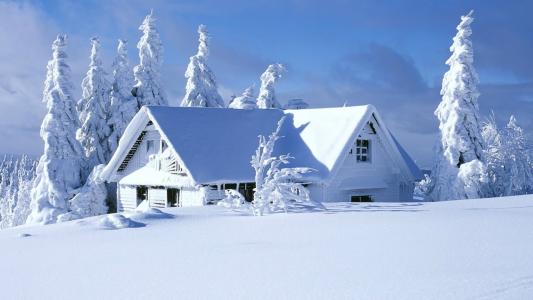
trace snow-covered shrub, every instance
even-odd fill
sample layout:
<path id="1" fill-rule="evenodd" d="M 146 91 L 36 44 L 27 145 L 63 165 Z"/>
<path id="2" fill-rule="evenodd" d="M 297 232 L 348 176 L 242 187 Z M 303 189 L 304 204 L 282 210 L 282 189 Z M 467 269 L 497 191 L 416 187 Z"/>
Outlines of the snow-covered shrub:
<path id="1" fill-rule="evenodd" d="M 429 192 L 432 200 L 448 200 L 471 195 L 481 195 L 481 190 L 473 194 L 472 187 L 482 188 L 482 183 L 474 184 L 471 180 L 484 177 L 468 176 L 468 180 L 457 180 L 459 173 L 465 176 L 475 169 L 468 167 L 460 171 L 461 166 L 466 163 L 478 160 L 479 164 L 483 164 L 483 139 L 481 135 L 481 130 L 478 104 L 477 100 L 479 95 L 477 88 L 478 78 L 473 65 L 474 60 L 472 43 L 470 39 L 472 32 L 470 25 L 473 21 L 472 11 L 466 16 L 462 16 L 461 21 L 457 28 L 457 33 L 450 48 L 452 53 L 446 64 L 450 67 L 444 76 L 441 90 L 442 100 L 434 113 L 439 120 L 440 138 L 436 153 L 436 163 L 432 171 L 432 185 Z M 478 171 L 486 168 L 474 168 Z M 468 186 L 461 186 L 461 183 L 468 184 Z M 478 163 L 474 164 L 478 167 Z"/>
<path id="2" fill-rule="evenodd" d="M 428 174 L 424 174 L 424 179 L 415 183 L 415 186 L 413 194 L 414 199 L 419 200 L 425 200 L 431 188 L 431 178 Z"/>
<path id="3" fill-rule="evenodd" d="M 69 212 L 58 216 L 58 222 L 66 221 L 104 214 L 106 214 L 108 210 L 106 203 L 107 194 L 107 190 L 105 182 L 100 175 L 105 166 L 103 163 L 95 167 L 91 173 L 83 187 L 79 191 L 70 201 L 70 205 Z"/>
<path id="4" fill-rule="evenodd" d="M 275 91 L 274 86 L 277 81 L 282 75 L 285 71 L 285 67 L 280 64 L 271 64 L 260 77 L 261 81 L 261 85 L 258 98 L 257 99 L 257 107 L 261 109 L 276 108 L 281 108 L 281 106 L 277 100 L 275 95 Z"/>
<path id="5" fill-rule="evenodd" d="M 248 87 L 242 94 L 241 96 L 236 97 L 232 100 L 228 106 L 229 108 L 238 109 L 253 109 L 257 108 L 257 104 L 253 94 L 254 94 L 254 92 L 253 87 Z"/>
<path id="6" fill-rule="evenodd" d="M 459 171 L 457 177 L 457 186 L 456 190 L 459 191 L 464 190 L 464 194 L 462 198 L 473 199 L 477 198 L 481 198 L 484 196 L 483 192 L 484 184 L 488 182 L 487 177 L 487 171 L 485 165 L 481 161 L 477 160 L 472 160 L 472 161 L 465 163 L 460 166 Z"/>
<path id="7" fill-rule="evenodd" d="M 231 189 L 224 190 L 225 198 L 217 202 L 217 206 L 222 206 L 226 208 L 235 208 L 233 209 L 247 208 L 248 204 L 245 199 L 243 195 L 239 192 L 235 190 Z"/>
<path id="8" fill-rule="evenodd" d="M 200 25 L 198 29 L 199 39 L 198 53 L 190 57 L 190 61 L 184 76 L 187 78 L 185 95 L 181 102 L 181 106 L 188 107 L 224 107 L 224 101 L 218 92 L 216 79 L 214 74 L 207 64 L 207 60 L 209 53 L 209 34 L 205 25 Z"/>
<path id="9" fill-rule="evenodd" d="M 66 36 L 60 34 L 53 43 L 53 56 L 47 66 L 47 73 L 43 95 L 43 101 L 47 106 L 47 113 L 43 121 L 40 134 L 44 142 L 44 152 L 39 161 L 36 172 L 36 177 L 31 194 L 31 213 L 28 218 L 28 223 L 54 223 L 58 214 L 68 212 L 68 202 L 74 195 L 85 179 L 86 174 L 84 174 L 85 156 L 75 134 L 76 130 L 79 126 L 78 116 L 75 107 L 75 102 L 71 92 L 72 84 L 70 80 L 70 69 L 66 61 L 67 55 L 64 49 L 66 45 Z"/>
<path id="10" fill-rule="evenodd" d="M 163 46 L 155 22 L 156 20 L 152 12 L 144 18 L 144 20 L 139 29 L 143 34 L 138 43 L 139 55 L 140 63 L 134 69 L 134 74 L 136 82 L 131 94 L 136 97 L 139 107 L 146 105 L 168 105 L 164 91 L 163 92 L 160 76 L 160 70 L 163 59 Z"/>
<path id="11" fill-rule="evenodd" d="M 259 137 L 259 145 L 251 160 L 251 164 L 255 171 L 255 182 L 256 186 L 254 196 L 252 203 L 252 210 L 254 215 L 262 215 L 266 212 L 272 212 L 282 210 L 286 212 L 293 204 L 302 203 L 312 203 L 307 188 L 301 183 L 303 174 L 313 171 L 309 168 L 281 168 L 282 165 L 289 163 L 290 155 L 272 156 L 276 141 L 281 138 L 280 133 L 285 117 L 278 122 L 277 128 L 267 139 L 261 135 Z"/>

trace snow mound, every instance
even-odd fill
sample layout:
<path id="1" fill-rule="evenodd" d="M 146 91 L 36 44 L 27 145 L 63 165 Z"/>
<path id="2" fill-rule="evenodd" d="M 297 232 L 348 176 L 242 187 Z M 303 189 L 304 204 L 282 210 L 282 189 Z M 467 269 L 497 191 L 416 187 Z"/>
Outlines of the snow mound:
<path id="1" fill-rule="evenodd" d="M 128 217 L 135 220 L 144 220 L 165 219 L 170 219 L 174 218 L 174 216 L 170 214 L 164 212 L 158 209 L 150 207 L 148 201 L 144 200 L 138 206 L 135 210 L 134 212 L 130 213 L 127 214 Z"/>
<path id="2" fill-rule="evenodd" d="M 170 214 L 164 212 L 158 209 L 152 208 L 146 208 L 148 209 L 141 210 L 137 210 L 129 216 L 131 219 L 138 220 L 145 220 L 164 219 L 170 219 L 174 218 L 174 216 Z"/>
<path id="3" fill-rule="evenodd" d="M 140 222 L 134 221 L 120 214 L 112 214 L 106 216 L 101 219 L 100 218 L 99 224 L 98 224 L 100 228 L 105 229 L 111 230 L 129 228 L 135 228 L 147 226 L 145 224 Z"/>

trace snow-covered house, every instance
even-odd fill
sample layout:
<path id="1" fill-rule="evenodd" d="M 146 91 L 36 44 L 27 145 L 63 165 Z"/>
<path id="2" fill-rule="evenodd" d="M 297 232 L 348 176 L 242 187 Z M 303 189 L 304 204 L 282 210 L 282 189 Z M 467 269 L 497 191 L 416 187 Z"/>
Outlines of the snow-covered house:
<path id="1" fill-rule="evenodd" d="M 204 205 L 222 198 L 224 189 L 234 189 L 239 191 L 249 200 L 253 198 L 254 180 L 254 171 L 250 165 L 250 160 L 258 145 L 258 135 L 268 135 L 276 129 L 277 123 L 282 117 L 287 116 L 281 131 L 283 138 L 278 141 L 274 149 L 276 155 L 289 153 L 294 158 L 288 166 L 314 168 L 304 179 L 314 201 L 350 201 L 355 202 L 378 201 L 411 201 L 415 181 L 421 177 L 420 170 L 391 134 L 373 105 L 347 107 L 291 110 L 271 109 L 261 109 L 247 110 L 220 108 L 145 106 L 136 115 L 126 129 L 117 149 L 103 173 L 106 180 L 118 183 L 117 194 L 117 207 L 119 211 L 133 209 L 145 199 L 154 207 Z"/>

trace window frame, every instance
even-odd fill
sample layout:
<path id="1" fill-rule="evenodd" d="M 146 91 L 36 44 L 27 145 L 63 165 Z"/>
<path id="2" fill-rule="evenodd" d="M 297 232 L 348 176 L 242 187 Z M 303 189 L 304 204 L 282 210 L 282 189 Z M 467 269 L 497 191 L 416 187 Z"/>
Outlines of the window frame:
<path id="1" fill-rule="evenodd" d="M 371 139 L 369 139 L 357 138 L 353 146 L 350 150 L 349 154 L 355 156 L 358 163 L 370 163 L 371 161 Z"/>

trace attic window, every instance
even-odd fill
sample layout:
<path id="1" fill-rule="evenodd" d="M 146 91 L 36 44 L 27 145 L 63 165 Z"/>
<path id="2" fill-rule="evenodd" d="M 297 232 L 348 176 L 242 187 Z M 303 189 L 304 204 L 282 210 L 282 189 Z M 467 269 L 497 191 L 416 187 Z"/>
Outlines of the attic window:
<path id="1" fill-rule="evenodd" d="M 370 141 L 366 139 L 357 139 L 355 144 L 355 148 L 352 148 L 349 153 L 351 155 L 355 155 L 356 157 L 357 162 L 369 162 L 370 160 Z"/>
<path id="2" fill-rule="evenodd" d="M 148 153 L 152 152 L 154 149 L 154 140 L 147 140 L 147 149 L 146 149 Z"/>

